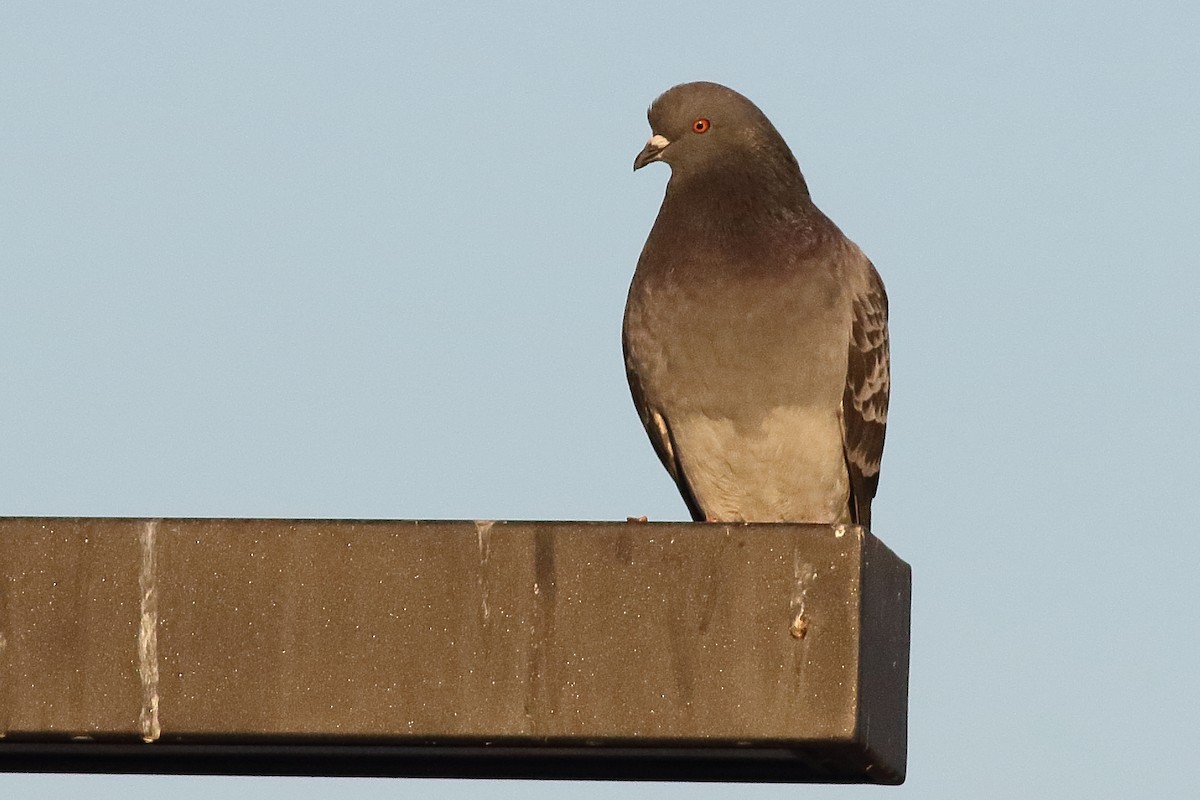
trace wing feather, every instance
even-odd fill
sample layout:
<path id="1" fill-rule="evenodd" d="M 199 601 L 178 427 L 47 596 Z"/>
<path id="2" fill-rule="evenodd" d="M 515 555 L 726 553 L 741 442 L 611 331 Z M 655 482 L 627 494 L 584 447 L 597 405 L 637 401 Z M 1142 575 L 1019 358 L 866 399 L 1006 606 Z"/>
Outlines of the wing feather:
<path id="1" fill-rule="evenodd" d="M 888 329 L 888 304 L 885 289 L 875 268 L 867 261 L 867 282 L 856 291 L 852 300 L 852 321 L 846 385 L 842 405 L 844 451 L 849 473 L 851 494 L 850 501 L 852 517 L 856 523 L 870 527 L 871 503 L 877 489 L 884 442 L 890 391 L 890 349 Z"/>
<path id="2" fill-rule="evenodd" d="M 623 345 L 627 377 L 634 403 L 654 450 L 676 484 L 694 521 L 704 521 L 706 518 L 683 471 L 669 423 L 660 411 L 654 408 L 647 402 L 640 378 L 634 368 L 629 352 L 629 342 L 627 336 L 623 336 Z"/>

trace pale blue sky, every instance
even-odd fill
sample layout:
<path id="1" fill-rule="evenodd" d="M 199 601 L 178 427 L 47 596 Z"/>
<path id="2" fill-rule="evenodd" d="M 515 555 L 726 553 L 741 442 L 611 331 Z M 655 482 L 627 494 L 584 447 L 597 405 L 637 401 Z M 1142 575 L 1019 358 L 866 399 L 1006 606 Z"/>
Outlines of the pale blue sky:
<path id="1" fill-rule="evenodd" d="M 630 163 L 649 133 L 643 112 L 658 92 L 686 79 L 720 80 L 756 100 L 792 145 L 819 205 L 874 259 L 891 293 L 894 392 L 875 530 L 915 568 L 909 781 L 903 788 L 745 788 L 749 798 L 896 796 L 950 798 L 1189 796 L 1199 704 L 1196 492 L 1200 217 L 1200 5 L 1182 2 L 700 3 L 506 4 L 502 11 L 435 3 L 6 3 L 0 22 L 0 514 L 490 518 L 683 518 L 686 511 L 647 443 L 627 394 L 618 340 L 625 292 L 668 174 L 663 165 L 632 174 Z M 113 799 L 159 792 L 180 800 L 251 791 L 261 799 L 508 796 L 715 798 L 730 793 L 721 786 L 105 777 L 0 776 L 0 797 Z"/>

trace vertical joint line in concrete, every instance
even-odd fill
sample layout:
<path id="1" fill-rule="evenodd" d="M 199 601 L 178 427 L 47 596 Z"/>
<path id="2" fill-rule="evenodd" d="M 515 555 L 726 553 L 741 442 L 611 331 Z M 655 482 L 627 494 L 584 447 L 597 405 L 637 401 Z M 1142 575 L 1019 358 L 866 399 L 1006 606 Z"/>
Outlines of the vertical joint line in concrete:
<path id="1" fill-rule="evenodd" d="M 143 739 L 148 743 L 160 738 L 158 681 L 159 677 L 157 646 L 157 623 L 156 560 L 155 537 L 159 520 L 147 520 L 141 524 L 140 540 L 141 560 L 139 575 L 140 603 L 140 620 L 138 636 L 138 657 L 142 704 L 139 720 Z"/>

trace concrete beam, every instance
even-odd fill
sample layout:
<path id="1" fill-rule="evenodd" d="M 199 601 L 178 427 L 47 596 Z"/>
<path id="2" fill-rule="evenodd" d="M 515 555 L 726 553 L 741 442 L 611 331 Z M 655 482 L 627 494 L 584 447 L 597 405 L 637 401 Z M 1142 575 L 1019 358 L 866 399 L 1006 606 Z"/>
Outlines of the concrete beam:
<path id="1" fill-rule="evenodd" d="M 375 775 L 900 783 L 905 771 L 910 589 L 910 568 L 871 534 L 855 526 L 639 523 L 0 518 L 0 770 L 252 774 Z"/>

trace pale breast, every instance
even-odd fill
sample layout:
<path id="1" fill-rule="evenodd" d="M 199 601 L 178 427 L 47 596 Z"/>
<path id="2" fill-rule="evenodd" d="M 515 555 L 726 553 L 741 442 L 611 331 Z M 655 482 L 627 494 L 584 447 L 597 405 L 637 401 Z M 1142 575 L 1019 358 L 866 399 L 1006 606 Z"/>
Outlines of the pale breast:
<path id="1" fill-rule="evenodd" d="M 722 521 L 798 521 L 831 524 L 849 521 L 849 485 L 842 447 L 842 433 L 836 410 L 797 406 L 776 408 L 766 414 L 760 426 L 749 430 L 728 419 L 716 419 L 698 414 L 680 415 L 671 423 L 681 465 L 696 499 L 710 519 Z"/>

